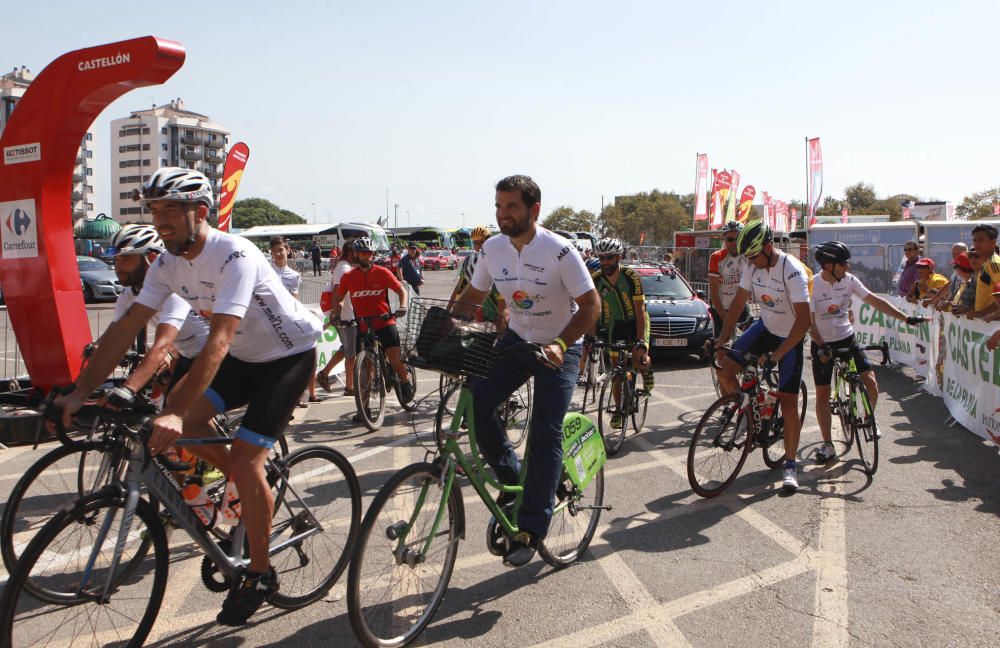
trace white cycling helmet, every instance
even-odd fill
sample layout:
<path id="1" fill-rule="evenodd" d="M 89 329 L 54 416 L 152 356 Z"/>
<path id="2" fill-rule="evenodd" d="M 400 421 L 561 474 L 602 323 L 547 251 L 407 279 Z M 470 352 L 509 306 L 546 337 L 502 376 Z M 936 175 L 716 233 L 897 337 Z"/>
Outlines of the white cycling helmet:
<path id="1" fill-rule="evenodd" d="M 594 248 L 595 253 L 599 255 L 606 254 L 612 254 L 620 256 L 624 256 L 625 252 L 625 246 L 620 240 L 613 238 L 605 238 L 600 240 Z"/>
<path id="2" fill-rule="evenodd" d="M 154 172 L 142 189 L 140 197 L 143 203 L 158 200 L 165 200 L 189 203 L 202 203 L 211 208 L 214 203 L 213 191 L 210 182 L 204 174 L 197 170 L 174 167 L 163 167 Z"/>
<path id="3" fill-rule="evenodd" d="M 124 226 L 112 236 L 109 248 L 105 250 L 104 256 L 115 257 L 123 255 L 143 255 L 150 251 L 154 251 L 159 254 L 165 251 L 164 245 L 154 228 L 150 225 L 133 224 Z"/>

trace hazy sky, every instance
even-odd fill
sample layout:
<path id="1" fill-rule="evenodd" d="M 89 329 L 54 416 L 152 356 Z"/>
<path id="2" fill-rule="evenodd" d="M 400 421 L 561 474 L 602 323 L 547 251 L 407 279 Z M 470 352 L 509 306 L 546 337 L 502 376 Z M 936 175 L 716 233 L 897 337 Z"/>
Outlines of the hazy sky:
<path id="1" fill-rule="evenodd" d="M 542 187 L 543 213 L 561 205 L 598 211 L 603 197 L 655 189 L 692 192 L 696 152 L 708 152 L 711 167 L 738 169 L 744 180 L 784 201 L 805 197 L 805 135 L 822 137 L 826 195 L 841 196 L 844 187 L 861 179 L 873 183 L 880 195 L 904 192 L 958 202 L 968 193 L 996 185 L 998 84 L 996 76 L 998 2 L 800 2 L 304 2 L 37 2 L 8 3 L 2 12 L 6 29 L 0 71 L 25 64 L 36 73 L 60 54 L 75 49 L 150 34 L 180 41 L 188 51 L 185 65 L 166 85 L 136 90 L 111 105 L 95 123 L 101 178 L 97 196 L 98 211 L 110 210 L 109 121 L 180 96 L 188 107 L 228 126 L 252 151 L 239 197 L 259 196 L 311 218 L 315 202 L 319 221 L 373 220 L 385 212 L 386 196 L 399 206 L 399 223 L 455 225 L 492 221 L 494 182 L 509 173 L 530 173 Z"/>

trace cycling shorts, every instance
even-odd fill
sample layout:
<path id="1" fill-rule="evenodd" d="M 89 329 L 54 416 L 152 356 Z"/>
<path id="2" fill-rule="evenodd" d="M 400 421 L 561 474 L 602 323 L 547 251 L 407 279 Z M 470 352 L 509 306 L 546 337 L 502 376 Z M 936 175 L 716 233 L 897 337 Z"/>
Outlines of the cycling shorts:
<path id="1" fill-rule="evenodd" d="M 194 358 L 190 358 L 180 355 L 175 362 L 173 369 L 170 373 L 170 378 L 164 390 L 164 396 L 169 395 L 180 381 L 189 371 L 194 362 Z"/>
<path id="2" fill-rule="evenodd" d="M 837 342 L 828 343 L 835 356 L 846 361 L 854 359 L 856 368 L 859 374 L 872 370 L 870 362 L 864 351 L 857 345 L 854 334 Z M 817 386 L 827 386 L 831 384 L 834 364 L 832 360 L 824 363 L 818 359 L 818 352 L 820 348 L 815 342 L 811 342 L 811 349 L 812 365 L 814 381 Z"/>
<path id="3" fill-rule="evenodd" d="M 384 349 L 388 349 L 396 347 L 400 347 L 400 338 L 398 328 L 394 323 L 373 331 L 374 335 L 379 339 Z"/>
<path id="4" fill-rule="evenodd" d="M 262 447 L 273 448 L 278 437 L 282 435 L 293 413 L 315 370 L 316 352 L 315 348 L 266 362 L 253 363 L 240 360 L 227 353 L 205 395 L 220 413 L 248 405 L 241 427 L 236 434 L 236 438 Z"/>
<path id="5" fill-rule="evenodd" d="M 777 336 L 767 330 L 762 320 L 758 320 L 737 339 L 733 346 L 733 350 L 729 354 L 731 358 L 742 365 L 744 361 L 744 352 L 759 356 L 774 351 L 781 345 L 785 338 Z M 782 357 L 778 365 L 779 384 L 778 391 L 791 394 L 799 394 L 803 362 L 803 344 L 801 340 L 795 347 Z"/>
<path id="6" fill-rule="evenodd" d="M 608 339 L 609 342 L 623 342 L 629 344 L 634 344 L 638 339 L 636 335 L 636 324 L 634 320 L 617 320 L 613 322 Z"/>
<path id="7" fill-rule="evenodd" d="M 718 338 L 721 332 L 723 324 L 723 319 L 714 306 L 709 306 L 709 312 L 713 322 L 714 332 L 714 337 Z M 749 307 L 746 303 L 738 321 L 738 323 L 742 323 L 752 316 L 751 315 Z"/>

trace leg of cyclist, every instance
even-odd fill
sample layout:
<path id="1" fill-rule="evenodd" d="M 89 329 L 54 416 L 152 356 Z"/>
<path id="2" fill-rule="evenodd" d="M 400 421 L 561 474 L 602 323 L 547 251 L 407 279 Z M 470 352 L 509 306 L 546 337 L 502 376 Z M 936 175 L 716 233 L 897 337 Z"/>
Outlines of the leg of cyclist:
<path id="1" fill-rule="evenodd" d="M 798 403 L 803 361 L 803 345 L 801 341 L 781 358 L 778 365 L 779 385 L 777 392 L 784 424 L 784 443 L 786 455 L 784 474 L 783 487 L 786 492 L 794 492 L 798 489 L 796 459 L 801 428 Z M 772 335 L 773 348 L 777 348 L 783 339 Z"/>
<path id="2" fill-rule="evenodd" d="M 400 337 L 396 325 L 389 325 L 375 331 L 381 342 L 387 358 L 399 381 L 404 401 L 409 402 L 414 397 L 415 387 L 410 384 L 410 378 L 405 365 L 401 360 Z"/>
<path id="3" fill-rule="evenodd" d="M 740 388 L 738 376 L 744 362 L 744 354 L 760 355 L 776 347 L 768 346 L 768 333 L 762 321 L 758 320 L 733 343 L 732 350 L 724 359 L 718 372 L 720 386 L 724 395 L 729 395 L 738 392 Z"/>
<path id="4" fill-rule="evenodd" d="M 823 442 L 816 452 L 816 459 L 818 463 L 826 463 L 837 457 L 832 441 L 832 417 L 830 403 L 833 363 L 832 359 L 822 360 L 818 357 L 819 347 L 815 342 L 811 341 L 810 351 L 815 388 L 815 411 Z"/>

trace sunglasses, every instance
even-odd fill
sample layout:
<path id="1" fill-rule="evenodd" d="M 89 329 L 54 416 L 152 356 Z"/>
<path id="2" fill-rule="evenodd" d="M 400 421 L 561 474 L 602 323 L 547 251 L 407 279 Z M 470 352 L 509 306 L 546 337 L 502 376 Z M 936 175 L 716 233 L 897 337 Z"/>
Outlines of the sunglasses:
<path id="1" fill-rule="evenodd" d="M 733 243 L 737 242 L 738 238 L 734 237 L 730 238 L 731 237 L 725 237 L 724 240 L 727 243 Z"/>
<path id="2" fill-rule="evenodd" d="M 619 258 L 619 255 L 613 254 L 598 254 L 598 259 L 602 261 L 615 260 Z"/>
<path id="3" fill-rule="evenodd" d="M 914 247 L 903 247 L 904 251 L 918 251 L 918 248 Z"/>
<path id="4" fill-rule="evenodd" d="M 756 257 L 760 255 L 760 253 L 754 253 L 756 254 L 749 255 L 745 255 L 746 260 L 751 261 L 755 259 Z"/>

